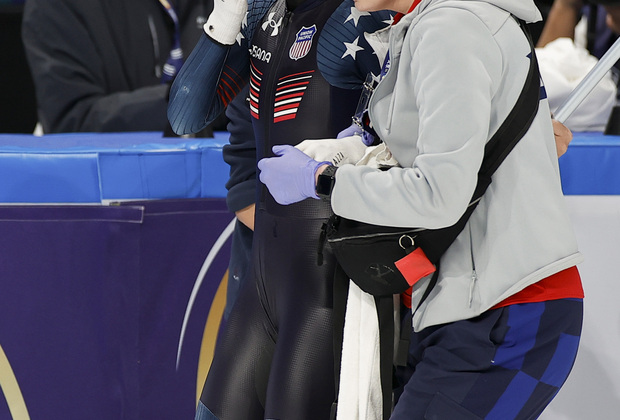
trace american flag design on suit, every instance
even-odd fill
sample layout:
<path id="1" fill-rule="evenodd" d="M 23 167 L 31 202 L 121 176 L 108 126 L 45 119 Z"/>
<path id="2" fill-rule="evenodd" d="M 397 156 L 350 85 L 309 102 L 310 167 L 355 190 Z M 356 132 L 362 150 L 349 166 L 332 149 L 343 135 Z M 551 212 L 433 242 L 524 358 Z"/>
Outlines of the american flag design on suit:
<path id="1" fill-rule="evenodd" d="M 361 12 L 355 9 L 353 0 L 344 0 L 329 19 L 320 33 L 316 24 L 301 27 L 296 33 L 288 52 L 288 58 L 297 61 L 307 57 L 311 50 L 314 42 L 318 43 L 317 58 L 318 66 L 322 76 L 332 85 L 347 89 L 360 89 L 369 72 L 378 78 L 381 70 L 380 58 L 365 38 L 365 34 L 374 32 L 391 25 L 393 12 Z M 315 70 L 290 74 L 278 78 L 273 107 L 274 116 L 273 122 L 278 123 L 296 118 L 301 103 Z M 250 66 L 250 81 L 249 102 L 251 116 L 256 119 L 260 118 L 259 104 L 261 99 L 261 85 L 266 77 L 253 62 Z M 281 36 L 279 22 L 274 13 L 264 15 L 262 30 L 267 31 L 271 37 Z M 262 6 L 262 10 L 274 0 L 252 0 L 252 7 Z M 252 23 L 255 28 L 261 24 L 257 21 Z M 270 53 L 265 50 L 265 55 Z"/>
<path id="2" fill-rule="evenodd" d="M 313 70 L 287 76 L 280 78 L 277 84 L 274 106 L 274 123 L 295 118 L 301 101 L 312 76 Z"/>
<path id="3" fill-rule="evenodd" d="M 250 70 L 249 93 L 249 100 L 250 112 L 252 116 L 257 119 L 259 118 L 259 103 L 260 91 L 262 79 L 262 74 L 256 67 L 252 62 L 251 64 Z"/>

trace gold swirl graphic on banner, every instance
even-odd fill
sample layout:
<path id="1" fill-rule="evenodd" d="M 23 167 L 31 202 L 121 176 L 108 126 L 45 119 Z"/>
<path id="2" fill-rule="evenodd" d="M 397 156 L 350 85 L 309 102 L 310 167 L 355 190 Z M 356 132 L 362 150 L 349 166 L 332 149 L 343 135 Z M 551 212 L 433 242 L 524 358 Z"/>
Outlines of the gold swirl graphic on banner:
<path id="1" fill-rule="evenodd" d="M 30 419 L 28 411 L 20 389 L 16 378 L 4 351 L 0 345 L 0 388 L 4 394 L 9 410 L 13 419 L 20 420 L 28 420 Z"/>
<path id="2" fill-rule="evenodd" d="M 203 386 L 213 358 L 216 341 L 226 303 L 226 295 L 228 275 L 228 269 L 224 275 L 219 285 L 213 300 L 211 304 L 204 330 L 201 345 L 198 366 L 196 393 L 196 404 L 197 406 L 202 390 Z"/>

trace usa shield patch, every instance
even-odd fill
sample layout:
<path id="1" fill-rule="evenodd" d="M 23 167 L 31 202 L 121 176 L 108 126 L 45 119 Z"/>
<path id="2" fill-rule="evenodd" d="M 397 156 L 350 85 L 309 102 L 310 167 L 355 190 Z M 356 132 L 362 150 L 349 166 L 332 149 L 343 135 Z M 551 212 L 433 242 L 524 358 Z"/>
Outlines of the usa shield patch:
<path id="1" fill-rule="evenodd" d="M 310 50 L 312 46 L 312 42 L 313 38 L 317 31 L 316 25 L 312 25 L 310 28 L 303 27 L 297 32 L 295 40 L 289 51 L 289 57 L 294 60 L 300 59 L 306 56 Z"/>

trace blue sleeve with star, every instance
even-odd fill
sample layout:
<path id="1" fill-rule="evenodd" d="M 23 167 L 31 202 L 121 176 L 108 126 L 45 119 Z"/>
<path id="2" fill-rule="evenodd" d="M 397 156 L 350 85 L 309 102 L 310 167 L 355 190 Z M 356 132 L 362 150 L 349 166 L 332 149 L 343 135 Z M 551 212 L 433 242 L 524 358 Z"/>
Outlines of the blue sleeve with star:
<path id="1" fill-rule="evenodd" d="M 318 45 L 317 56 L 318 67 L 325 79 L 334 86 L 347 89 L 360 89 L 369 72 L 378 78 L 381 70 L 382 59 L 368 42 L 365 35 L 372 33 L 390 26 L 393 20 L 393 12 L 386 11 L 374 12 L 362 12 L 356 9 L 353 0 L 345 0 L 335 11 L 327 22 L 321 34 Z"/>

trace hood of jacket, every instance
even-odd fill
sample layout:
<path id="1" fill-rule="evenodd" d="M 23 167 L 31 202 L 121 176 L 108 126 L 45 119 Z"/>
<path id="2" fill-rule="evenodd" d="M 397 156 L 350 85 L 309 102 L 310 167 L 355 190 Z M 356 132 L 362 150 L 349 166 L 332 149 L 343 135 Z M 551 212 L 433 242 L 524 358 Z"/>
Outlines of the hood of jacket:
<path id="1" fill-rule="evenodd" d="M 518 18 L 528 23 L 532 23 L 542 20 L 542 17 L 533 0 L 422 0 L 420 3 L 410 14 L 415 16 L 429 7 L 442 6 L 450 6 L 450 4 L 444 4 L 446 3 L 450 3 L 455 6 L 466 6 L 462 3 L 488 3 L 504 10 Z"/>
<path id="2" fill-rule="evenodd" d="M 387 52 L 390 37 L 401 38 L 403 32 L 408 30 L 408 28 L 422 13 L 430 11 L 436 8 L 451 7 L 469 9 L 478 9 L 485 4 L 493 5 L 502 10 L 528 23 L 533 23 L 542 20 L 542 16 L 535 4 L 533 0 L 422 0 L 415 9 L 406 15 L 397 23 L 374 32 L 370 33 L 364 33 L 366 40 L 372 46 L 381 66 Z"/>

